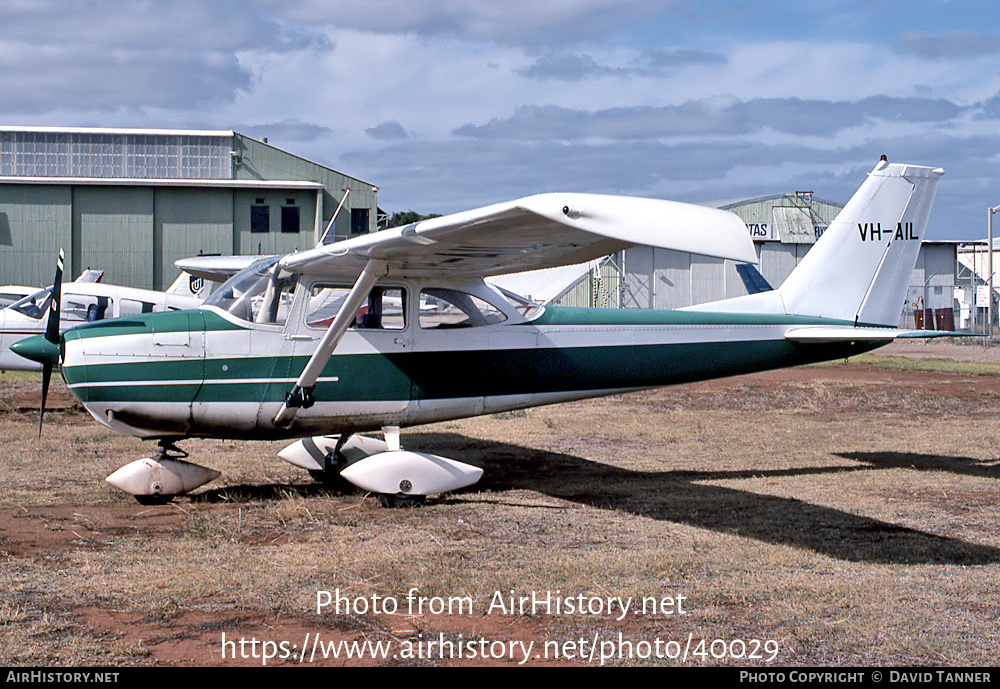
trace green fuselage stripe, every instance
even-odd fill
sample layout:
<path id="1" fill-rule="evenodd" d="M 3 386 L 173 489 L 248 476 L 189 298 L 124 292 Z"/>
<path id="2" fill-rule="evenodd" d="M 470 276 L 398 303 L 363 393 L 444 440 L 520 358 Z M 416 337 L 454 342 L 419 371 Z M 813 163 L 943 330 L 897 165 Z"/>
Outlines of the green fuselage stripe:
<path id="1" fill-rule="evenodd" d="M 653 387 L 739 374 L 854 355 L 878 346 L 883 342 L 798 345 L 784 340 L 759 340 L 753 341 L 494 350 L 472 350 L 336 355 L 326 364 L 314 393 L 317 400 L 330 402 L 422 400 Z M 63 367 L 63 377 L 82 401 L 191 402 L 281 402 L 307 361 L 307 357 L 273 357 L 267 358 L 183 359 L 136 363 L 95 364 Z"/>

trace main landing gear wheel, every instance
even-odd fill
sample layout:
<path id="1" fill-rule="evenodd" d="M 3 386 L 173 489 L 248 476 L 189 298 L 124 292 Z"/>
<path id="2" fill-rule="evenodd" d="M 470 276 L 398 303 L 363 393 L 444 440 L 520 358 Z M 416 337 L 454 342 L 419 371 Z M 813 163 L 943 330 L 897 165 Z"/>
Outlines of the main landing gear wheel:
<path id="1" fill-rule="evenodd" d="M 413 508 L 422 506 L 426 500 L 426 495 L 409 495 L 400 493 L 394 494 L 378 493 L 376 496 L 383 507 L 392 508 Z"/>
<path id="2" fill-rule="evenodd" d="M 389 507 L 413 507 L 423 504 L 427 496 L 441 494 L 474 484 L 482 476 L 482 469 L 450 459 L 425 453 L 387 449 L 394 446 L 398 448 L 398 429 L 387 427 L 385 433 L 390 442 L 359 435 L 343 435 L 319 436 L 300 440 L 279 452 L 279 457 L 306 470 L 317 480 L 327 482 L 341 480 L 376 497 L 382 505 Z"/>
<path id="3" fill-rule="evenodd" d="M 152 495 L 134 495 L 135 500 L 141 505 L 146 506 L 160 506 L 165 505 L 171 502 L 175 496 L 175 494 L 168 494 L 164 495 L 158 494 Z"/>
<path id="4" fill-rule="evenodd" d="M 352 484 L 341 476 L 336 470 L 309 470 L 308 473 L 315 482 L 330 490 L 347 494 L 355 492 L 358 488 Z"/>

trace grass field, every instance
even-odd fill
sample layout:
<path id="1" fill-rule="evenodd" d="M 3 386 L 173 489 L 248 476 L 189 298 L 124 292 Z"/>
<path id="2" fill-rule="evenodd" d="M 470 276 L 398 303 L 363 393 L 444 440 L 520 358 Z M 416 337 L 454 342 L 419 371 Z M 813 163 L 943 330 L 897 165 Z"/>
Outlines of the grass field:
<path id="1" fill-rule="evenodd" d="M 20 404 L 0 414 L 1 479 L 0 662 L 7 665 L 261 665 L 291 664 L 314 641 L 382 644 L 356 648 L 363 657 L 311 657 L 316 665 L 626 664 L 631 665 L 905 665 L 993 666 L 1000 639 L 998 460 L 1000 380 L 986 370 L 964 370 L 948 364 L 866 361 L 796 369 L 404 430 L 403 444 L 484 466 L 481 484 L 414 509 L 386 510 L 368 496 L 325 489 L 274 456 L 282 444 L 193 440 L 182 443 L 195 462 L 224 471 L 221 479 L 165 507 L 143 507 L 102 483 L 105 475 L 153 448 L 110 432 L 76 411 L 54 412 L 39 440 L 36 416 Z M 341 594 L 341 610 L 315 605 L 324 591 Z M 562 604 L 561 612 L 530 605 L 532 595 Z M 2 383 L 17 391 L 32 380 Z"/>

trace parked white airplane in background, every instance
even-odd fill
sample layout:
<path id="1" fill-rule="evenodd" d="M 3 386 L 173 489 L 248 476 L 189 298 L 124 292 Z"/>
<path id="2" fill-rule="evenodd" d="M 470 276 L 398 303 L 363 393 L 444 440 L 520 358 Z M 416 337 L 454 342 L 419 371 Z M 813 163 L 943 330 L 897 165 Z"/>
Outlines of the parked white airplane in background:
<path id="1" fill-rule="evenodd" d="M 103 284 L 99 280 L 77 281 L 61 284 L 62 304 L 59 321 L 59 332 L 82 324 L 111 318 L 170 310 L 181 310 L 197 308 L 205 298 L 183 293 L 185 279 L 183 275 L 172 286 L 172 292 L 160 292 Z M 52 287 L 42 289 L 32 288 L 30 293 L 7 307 L 0 309 L 0 370 L 42 370 L 42 365 L 13 353 L 9 348 L 12 344 L 28 337 L 45 333 L 50 303 L 52 298 Z M 84 274 L 92 278 L 96 271 L 88 270 Z"/>
<path id="2" fill-rule="evenodd" d="M 197 311 L 146 315 L 78 327 L 59 337 L 35 337 L 15 345 L 17 352 L 51 367 L 59 364 L 66 384 L 97 421 L 123 433 L 160 441 L 160 455 L 124 466 L 107 480 L 144 500 L 192 490 L 218 473 L 178 459 L 172 444 L 190 436 L 241 439 L 307 438 L 281 452 L 282 457 L 313 472 L 340 476 L 393 502 L 405 503 L 476 482 L 480 469 L 438 456 L 399 450 L 400 427 L 840 358 L 880 347 L 896 338 L 954 334 L 896 329 L 941 170 L 881 161 L 790 277 L 777 289 L 676 311 L 543 307 L 485 283 L 485 276 L 584 262 L 639 244 L 756 263 L 754 247 L 744 223 L 727 211 L 657 200 L 570 194 L 547 194 L 440 218 L 258 262 L 229 280 Z M 381 430 L 385 441 L 356 434 Z"/>
<path id="3" fill-rule="evenodd" d="M 34 287 L 19 285 L 5 285 L 0 288 L 0 309 L 4 308 L 26 297 L 34 294 L 39 291 L 39 287 Z M 96 283 L 100 282 L 105 272 L 88 268 L 73 282 L 80 283 Z"/>

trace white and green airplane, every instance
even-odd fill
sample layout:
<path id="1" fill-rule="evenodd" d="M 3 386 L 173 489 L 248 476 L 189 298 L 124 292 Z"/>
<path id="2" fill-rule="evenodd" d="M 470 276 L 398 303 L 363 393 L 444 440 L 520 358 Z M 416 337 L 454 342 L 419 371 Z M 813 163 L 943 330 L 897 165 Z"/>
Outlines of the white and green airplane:
<path id="1" fill-rule="evenodd" d="M 944 335 L 896 328 L 941 170 L 881 161 L 796 269 L 778 289 L 672 311 L 543 307 L 486 283 L 483 278 L 516 271 L 579 263 L 640 244 L 753 263 L 757 257 L 747 228 L 733 213 L 661 200 L 573 194 L 547 194 L 426 221 L 256 263 L 229 280 L 198 310 L 142 315 L 88 324 L 48 338 L 39 336 L 15 345 L 17 353 L 50 366 L 59 365 L 66 385 L 98 422 L 125 434 L 159 441 L 159 455 L 126 465 L 107 480 L 146 501 L 193 490 L 219 473 L 182 460 L 173 444 L 188 437 L 240 439 L 304 438 L 279 455 L 319 475 L 340 476 L 392 503 L 404 504 L 476 482 L 482 470 L 447 458 L 399 449 L 399 428 L 416 425 L 846 357 L 879 347 L 897 338 Z M 383 439 L 358 435 L 381 431 Z"/>

